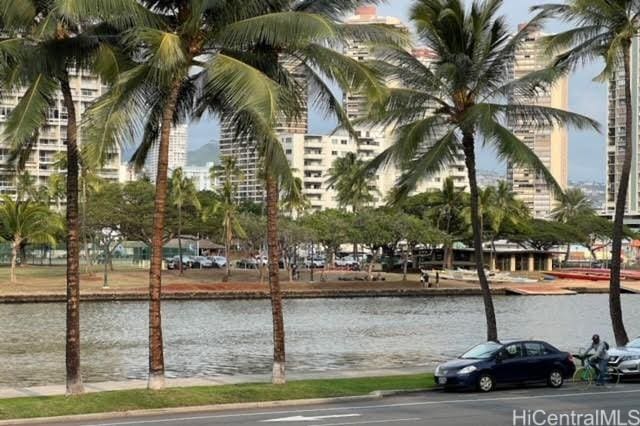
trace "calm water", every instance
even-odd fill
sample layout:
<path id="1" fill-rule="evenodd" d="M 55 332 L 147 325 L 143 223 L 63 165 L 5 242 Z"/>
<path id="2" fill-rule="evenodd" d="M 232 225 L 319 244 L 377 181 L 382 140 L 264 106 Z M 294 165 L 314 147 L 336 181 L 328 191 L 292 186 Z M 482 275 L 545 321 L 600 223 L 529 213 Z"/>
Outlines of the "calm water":
<path id="1" fill-rule="evenodd" d="M 285 306 L 288 362 L 290 370 L 309 371 L 416 366 L 428 366 L 483 339 L 485 333 L 482 300 L 478 297 L 412 299 L 406 298 L 330 300 L 287 300 Z M 173 377 L 210 376 L 269 372 L 272 352 L 270 306 L 268 301 L 187 301 L 163 303 L 167 375 Z M 28 304 L 24 305 L 0 305 L 0 386 L 60 383 L 64 382 L 64 304 Z M 143 303 L 100 302 L 82 304 L 83 375 L 87 382 L 145 377 L 147 364 L 147 305 Z M 542 338 L 565 349 L 575 350 L 587 343 L 594 332 L 599 332 L 612 342 L 606 295 L 583 295 L 570 297 L 497 297 L 496 301 L 501 337 Z M 635 336 L 640 334 L 640 297 L 626 294 L 623 300 L 628 331 Z"/>

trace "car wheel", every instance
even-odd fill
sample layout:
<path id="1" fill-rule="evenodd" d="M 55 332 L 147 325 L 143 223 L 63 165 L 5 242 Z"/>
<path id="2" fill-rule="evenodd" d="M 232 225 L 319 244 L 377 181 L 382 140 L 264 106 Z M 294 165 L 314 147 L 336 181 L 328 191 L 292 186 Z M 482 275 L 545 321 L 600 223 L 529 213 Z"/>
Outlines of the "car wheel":
<path id="1" fill-rule="evenodd" d="M 483 392 L 491 392 L 495 387 L 495 380 L 490 374 L 484 373 L 479 377 L 478 382 L 478 389 Z"/>
<path id="2" fill-rule="evenodd" d="M 547 382 L 548 386 L 554 388 L 559 388 L 563 385 L 564 381 L 564 377 L 563 376 L 562 371 L 561 371 L 557 369 L 553 369 L 549 374 Z"/>

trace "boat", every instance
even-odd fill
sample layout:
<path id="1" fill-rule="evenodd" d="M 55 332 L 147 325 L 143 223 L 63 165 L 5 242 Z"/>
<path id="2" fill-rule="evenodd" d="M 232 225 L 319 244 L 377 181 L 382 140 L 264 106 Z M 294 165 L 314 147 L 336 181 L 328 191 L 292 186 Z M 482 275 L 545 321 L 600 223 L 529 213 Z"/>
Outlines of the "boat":
<path id="1" fill-rule="evenodd" d="M 456 269 L 458 270 L 448 270 L 438 271 L 440 278 L 443 279 L 478 283 L 478 277 L 477 272 L 472 270 Z M 537 283 L 539 280 L 522 277 L 515 277 L 508 273 L 502 273 L 492 272 L 485 270 L 485 273 L 490 283 Z"/>

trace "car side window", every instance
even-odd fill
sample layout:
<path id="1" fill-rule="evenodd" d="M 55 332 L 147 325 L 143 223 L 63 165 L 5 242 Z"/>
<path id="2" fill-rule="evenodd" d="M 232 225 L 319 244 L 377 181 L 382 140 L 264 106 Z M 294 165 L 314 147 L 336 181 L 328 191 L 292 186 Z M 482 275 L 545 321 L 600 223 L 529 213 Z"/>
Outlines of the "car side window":
<path id="1" fill-rule="evenodd" d="M 542 344 L 533 342 L 527 342 L 529 343 L 524 343 L 524 347 L 526 352 L 527 357 L 535 357 L 542 356 L 546 355 L 547 352 L 545 348 Z"/>
<path id="2" fill-rule="evenodd" d="M 522 346 L 519 344 L 513 344 L 505 346 L 504 351 L 504 359 L 508 360 L 509 359 L 513 359 L 520 358 L 523 356 L 522 351 Z"/>

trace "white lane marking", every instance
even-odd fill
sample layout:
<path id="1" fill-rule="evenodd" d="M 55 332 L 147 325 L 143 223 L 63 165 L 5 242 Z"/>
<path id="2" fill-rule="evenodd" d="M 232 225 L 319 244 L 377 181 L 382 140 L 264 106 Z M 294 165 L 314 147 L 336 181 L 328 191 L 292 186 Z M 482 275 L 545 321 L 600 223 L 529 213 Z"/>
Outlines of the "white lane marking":
<path id="1" fill-rule="evenodd" d="M 300 416 L 281 418 L 275 419 L 263 420 L 259 422 L 309 422 L 321 420 L 326 419 L 336 418 L 355 417 L 361 417 L 361 414 L 344 414 L 342 415 L 336 415 L 318 416 L 310 417 Z"/>
<path id="2" fill-rule="evenodd" d="M 166 419 L 148 420 L 92 424 L 87 424 L 87 426 L 113 426 L 147 424 L 186 421 L 207 420 L 229 418 L 268 416 L 302 413 L 315 413 L 360 410 L 368 410 L 414 406 L 423 406 L 445 404 L 454 404 L 484 402 L 509 401 L 522 400 L 533 400 L 549 398 L 557 399 L 590 396 L 601 396 L 640 393 L 640 389 L 633 390 L 567 393 L 556 395 L 552 393 L 543 395 L 524 396 L 520 396 L 500 398 L 477 398 L 457 400 L 427 401 L 380 405 L 336 407 L 313 409 L 292 410 L 267 412 L 245 413 L 185 417 L 178 417 Z"/>
<path id="3" fill-rule="evenodd" d="M 418 421 L 422 418 L 406 418 L 404 419 L 387 419 L 389 420 L 364 421 L 344 423 L 319 424 L 315 425 L 310 426 L 345 426 L 349 425 L 372 424 L 378 424 L 392 422 L 401 422 Z"/>

